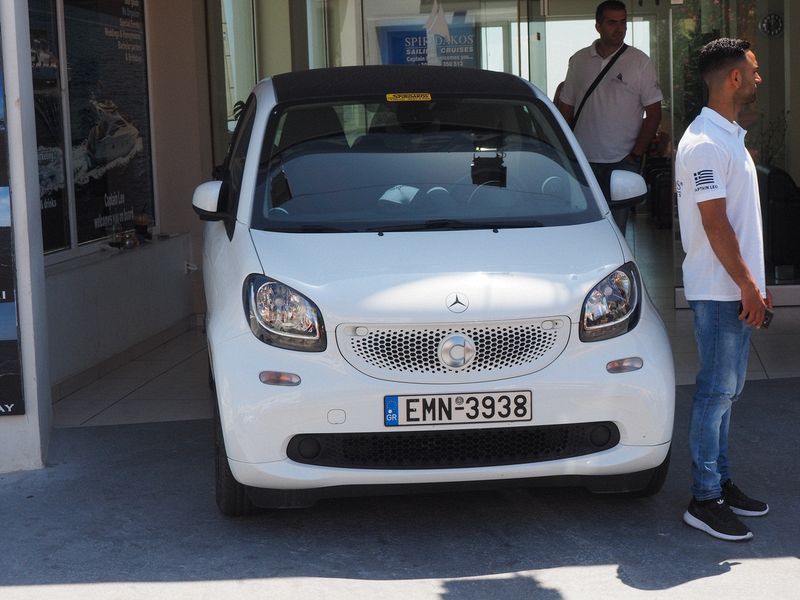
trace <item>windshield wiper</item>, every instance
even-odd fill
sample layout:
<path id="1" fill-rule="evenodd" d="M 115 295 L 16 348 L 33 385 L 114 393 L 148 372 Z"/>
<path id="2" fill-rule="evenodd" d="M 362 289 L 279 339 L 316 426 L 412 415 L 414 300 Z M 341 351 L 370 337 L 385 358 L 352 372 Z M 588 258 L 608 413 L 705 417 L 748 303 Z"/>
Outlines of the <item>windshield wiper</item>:
<path id="1" fill-rule="evenodd" d="M 456 219 L 434 219 L 421 222 L 409 222 L 387 225 L 383 225 L 369 228 L 368 231 L 384 232 L 393 231 L 411 231 L 434 230 L 462 229 L 475 228 L 492 228 L 492 225 L 475 222 L 464 221 Z"/>
<path id="2" fill-rule="evenodd" d="M 353 232 L 357 230 L 349 228 L 345 229 L 326 225 L 304 224 L 293 225 L 285 224 L 276 225 L 270 224 L 266 229 L 270 231 L 290 233 L 342 233 Z"/>
<path id="3" fill-rule="evenodd" d="M 455 219 L 433 219 L 421 222 L 409 222 L 397 224 L 377 226 L 369 228 L 368 231 L 384 232 L 399 231 L 453 230 L 470 229 L 490 229 L 495 230 L 509 228 L 543 227 L 542 223 L 538 221 L 530 220 L 492 222 L 482 221 L 467 221 Z"/>
<path id="4" fill-rule="evenodd" d="M 423 222 L 421 228 L 427 230 L 450 229 L 456 229 L 473 228 L 478 227 L 483 224 L 455 219 L 434 219 Z M 485 227 L 489 228 L 492 226 L 486 225 Z"/>

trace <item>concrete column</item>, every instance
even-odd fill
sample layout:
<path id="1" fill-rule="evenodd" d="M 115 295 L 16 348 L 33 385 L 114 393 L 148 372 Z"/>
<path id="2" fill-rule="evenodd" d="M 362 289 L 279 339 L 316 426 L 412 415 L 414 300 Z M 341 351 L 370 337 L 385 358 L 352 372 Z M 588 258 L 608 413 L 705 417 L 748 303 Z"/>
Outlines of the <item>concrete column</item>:
<path id="1" fill-rule="evenodd" d="M 0 4 L 0 24 L 2 28 L 2 45 L 9 151 L 10 184 L 17 281 L 17 300 L 22 367 L 22 384 L 26 410 L 25 415 L 0 418 L 0 472 L 41 468 L 46 458 L 52 414 L 48 368 L 47 328 L 44 267 L 34 110 L 27 0 L 3 0 Z"/>

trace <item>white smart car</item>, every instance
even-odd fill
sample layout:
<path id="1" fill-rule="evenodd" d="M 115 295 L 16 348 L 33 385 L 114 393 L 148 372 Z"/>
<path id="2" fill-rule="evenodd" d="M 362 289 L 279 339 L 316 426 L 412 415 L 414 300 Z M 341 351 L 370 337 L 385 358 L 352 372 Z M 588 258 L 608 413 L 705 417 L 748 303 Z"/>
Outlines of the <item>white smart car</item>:
<path id="1" fill-rule="evenodd" d="M 634 259 L 613 221 L 584 155 L 553 105 L 528 82 L 507 74 L 459 68 L 376 66 L 313 70 L 276 76 L 258 83 L 239 118 L 220 180 L 204 183 L 195 190 L 193 205 L 206 224 L 203 257 L 211 376 L 217 397 L 216 476 L 218 504 L 223 513 L 239 516 L 260 507 L 303 506 L 323 497 L 490 484 L 580 485 L 594 491 L 651 494 L 660 490 L 668 468 L 674 409 L 674 376 L 671 352 L 663 324 L 646 293 Z M 614 172 L 611 198 L 623 204 L 640 201 L 647 188 L 638 174 Z"/>

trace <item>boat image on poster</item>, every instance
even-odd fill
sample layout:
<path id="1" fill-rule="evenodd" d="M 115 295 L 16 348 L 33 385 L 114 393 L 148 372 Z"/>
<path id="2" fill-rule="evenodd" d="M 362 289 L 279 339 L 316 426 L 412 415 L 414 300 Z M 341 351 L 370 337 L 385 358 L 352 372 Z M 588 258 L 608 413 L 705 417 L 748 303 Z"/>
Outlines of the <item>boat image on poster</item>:
<path id="1" fill-rule="evenodd" d="M 99 101 L 91 97 L 89 103 L 96 112 L 97 122 L 90 130 L 86 146 L 88 162 L 92 166 L 100 166 L 128 156 L 134 153 L 140 138 L 139 130 L 119 113 L 117 105 L 112 100 Z"/>
<path id="2" fill-rule="evenodd" d="M 98 101 L 93 97 L 88 100 L 95 117 L 87 136 L 80 144 L 72 147 L 73 178 L 76 184 L 85 185 L 92 179 L 100 179 L 110 170 L 116 167 L 127 165 L 143 147 L 142 137 L 137 127 L 119 113 L 117 105 L 111 100 Z M 41 145 L 38 148 L 38 161 L 40 177 L 40 187 L 43 194 L 55 191 L 64 187 L 64 156 L 61 148 Z"/>

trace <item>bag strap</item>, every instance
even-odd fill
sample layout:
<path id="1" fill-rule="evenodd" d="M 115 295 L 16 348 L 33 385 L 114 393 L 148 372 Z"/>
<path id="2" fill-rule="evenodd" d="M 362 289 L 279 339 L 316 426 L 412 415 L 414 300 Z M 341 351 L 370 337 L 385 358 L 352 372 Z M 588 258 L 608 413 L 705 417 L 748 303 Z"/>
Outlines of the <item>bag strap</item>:
<path id="1" fill-rule="evenodd" d="M 626 51 L 629 46 L 624 43 L 621 48 L 612 58 L 598 75 L 588 89 L 585 94 L 572 120 L 571 128 L 574 130 L 578 119 L 585 104 L 588 98 L 598 85 L 620 56 Z"/>

